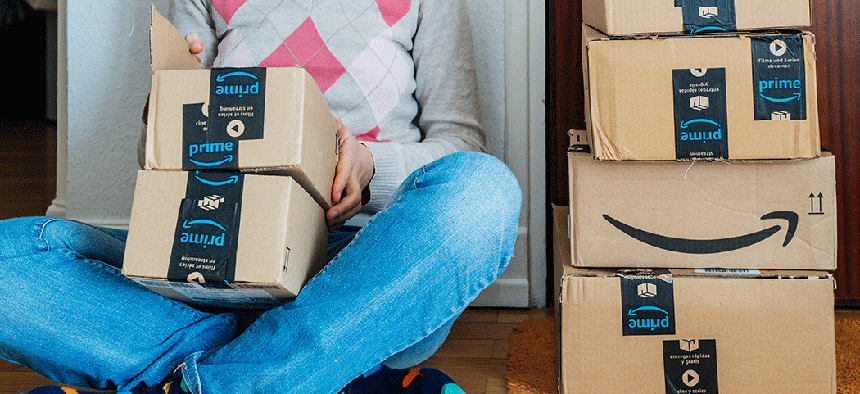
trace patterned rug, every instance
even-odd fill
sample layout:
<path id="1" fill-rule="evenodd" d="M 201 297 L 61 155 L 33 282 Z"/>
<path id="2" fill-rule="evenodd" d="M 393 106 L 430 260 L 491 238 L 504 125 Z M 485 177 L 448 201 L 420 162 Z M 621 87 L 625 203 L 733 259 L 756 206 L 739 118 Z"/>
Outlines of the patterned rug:
<path id="1" fill-rule="evenodd" d="M 553 318 L 526 320 L 511 331 L 509 339 L 509 360 L 507 378 L 509 394 L 558 394 L 556 361 L 556 345 Z M 860 332 L 860 322 L 855 320 L 839 319 L 835 323 L 836 342 L 837 394 L 860 394 Z"/>

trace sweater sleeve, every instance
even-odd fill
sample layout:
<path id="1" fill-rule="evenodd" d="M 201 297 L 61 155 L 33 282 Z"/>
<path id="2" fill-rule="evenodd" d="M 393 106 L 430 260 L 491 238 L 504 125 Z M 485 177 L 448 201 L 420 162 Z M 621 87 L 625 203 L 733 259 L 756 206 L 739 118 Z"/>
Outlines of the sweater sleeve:
<path id="1" fill-rule="evenodd" d="M 415 96 L 420 108 L 417 123 L 423 138 L 417 143 L 365 142 L 374 157 L 375 173 L 370 185 L 371 200 L 367 208 L 371 211 L 378 211 L 386 208 L 390 203 L 390 199 L 403 180 L 416 169 L 446 155 L 461 151 L 485 151 L 486 137 L 479 121 L 476 76 L 473 58 L 472 39 L 465 0 L 421 0 L 418 26 L 413 42 L 412 54 L 415 65 L 415 77 L 417 86 Z"/>

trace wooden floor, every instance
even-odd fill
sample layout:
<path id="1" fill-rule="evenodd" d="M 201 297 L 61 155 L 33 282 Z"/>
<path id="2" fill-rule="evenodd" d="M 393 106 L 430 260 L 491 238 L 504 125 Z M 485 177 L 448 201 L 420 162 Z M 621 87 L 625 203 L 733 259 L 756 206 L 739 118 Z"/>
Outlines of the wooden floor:
<path id="1" fill-rule="evenodd" d="M 20 121 L 12 121 L 0 120 L 0 220 L 10 218 L 24 216 L 44 215 L 52 200 L 56 195 L 56 127 L 54 123 L 46 120 Z"/>

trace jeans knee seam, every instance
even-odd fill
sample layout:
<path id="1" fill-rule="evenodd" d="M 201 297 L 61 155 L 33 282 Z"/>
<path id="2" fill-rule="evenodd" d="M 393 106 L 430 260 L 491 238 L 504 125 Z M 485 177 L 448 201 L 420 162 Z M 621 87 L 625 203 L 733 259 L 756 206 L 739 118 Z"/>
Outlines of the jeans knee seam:
<path id="1" fill-rule="evenodd" d="M 44 236 L 47 225 L 49 224 L 57 221 L 57 219 L 49 219 L 42 223 L 39 229 L 38 238 L 44 243 L 45 249 L 46 251 L 53 250 L 50 245 L 48 241 Z"/>

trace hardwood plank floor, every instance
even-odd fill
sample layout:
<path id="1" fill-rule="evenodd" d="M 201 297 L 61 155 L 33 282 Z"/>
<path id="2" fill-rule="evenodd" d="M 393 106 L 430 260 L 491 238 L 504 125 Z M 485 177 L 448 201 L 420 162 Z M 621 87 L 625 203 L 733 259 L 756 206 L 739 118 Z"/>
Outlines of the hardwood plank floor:
<path id="1" fill-rule="evenodd" d="M 21 121 L 12 121 L 0 120 L 0 220 L 16 217 L 44 215 L 56 194 L 56 127 L 53 122 L 45 120 Z"/>

